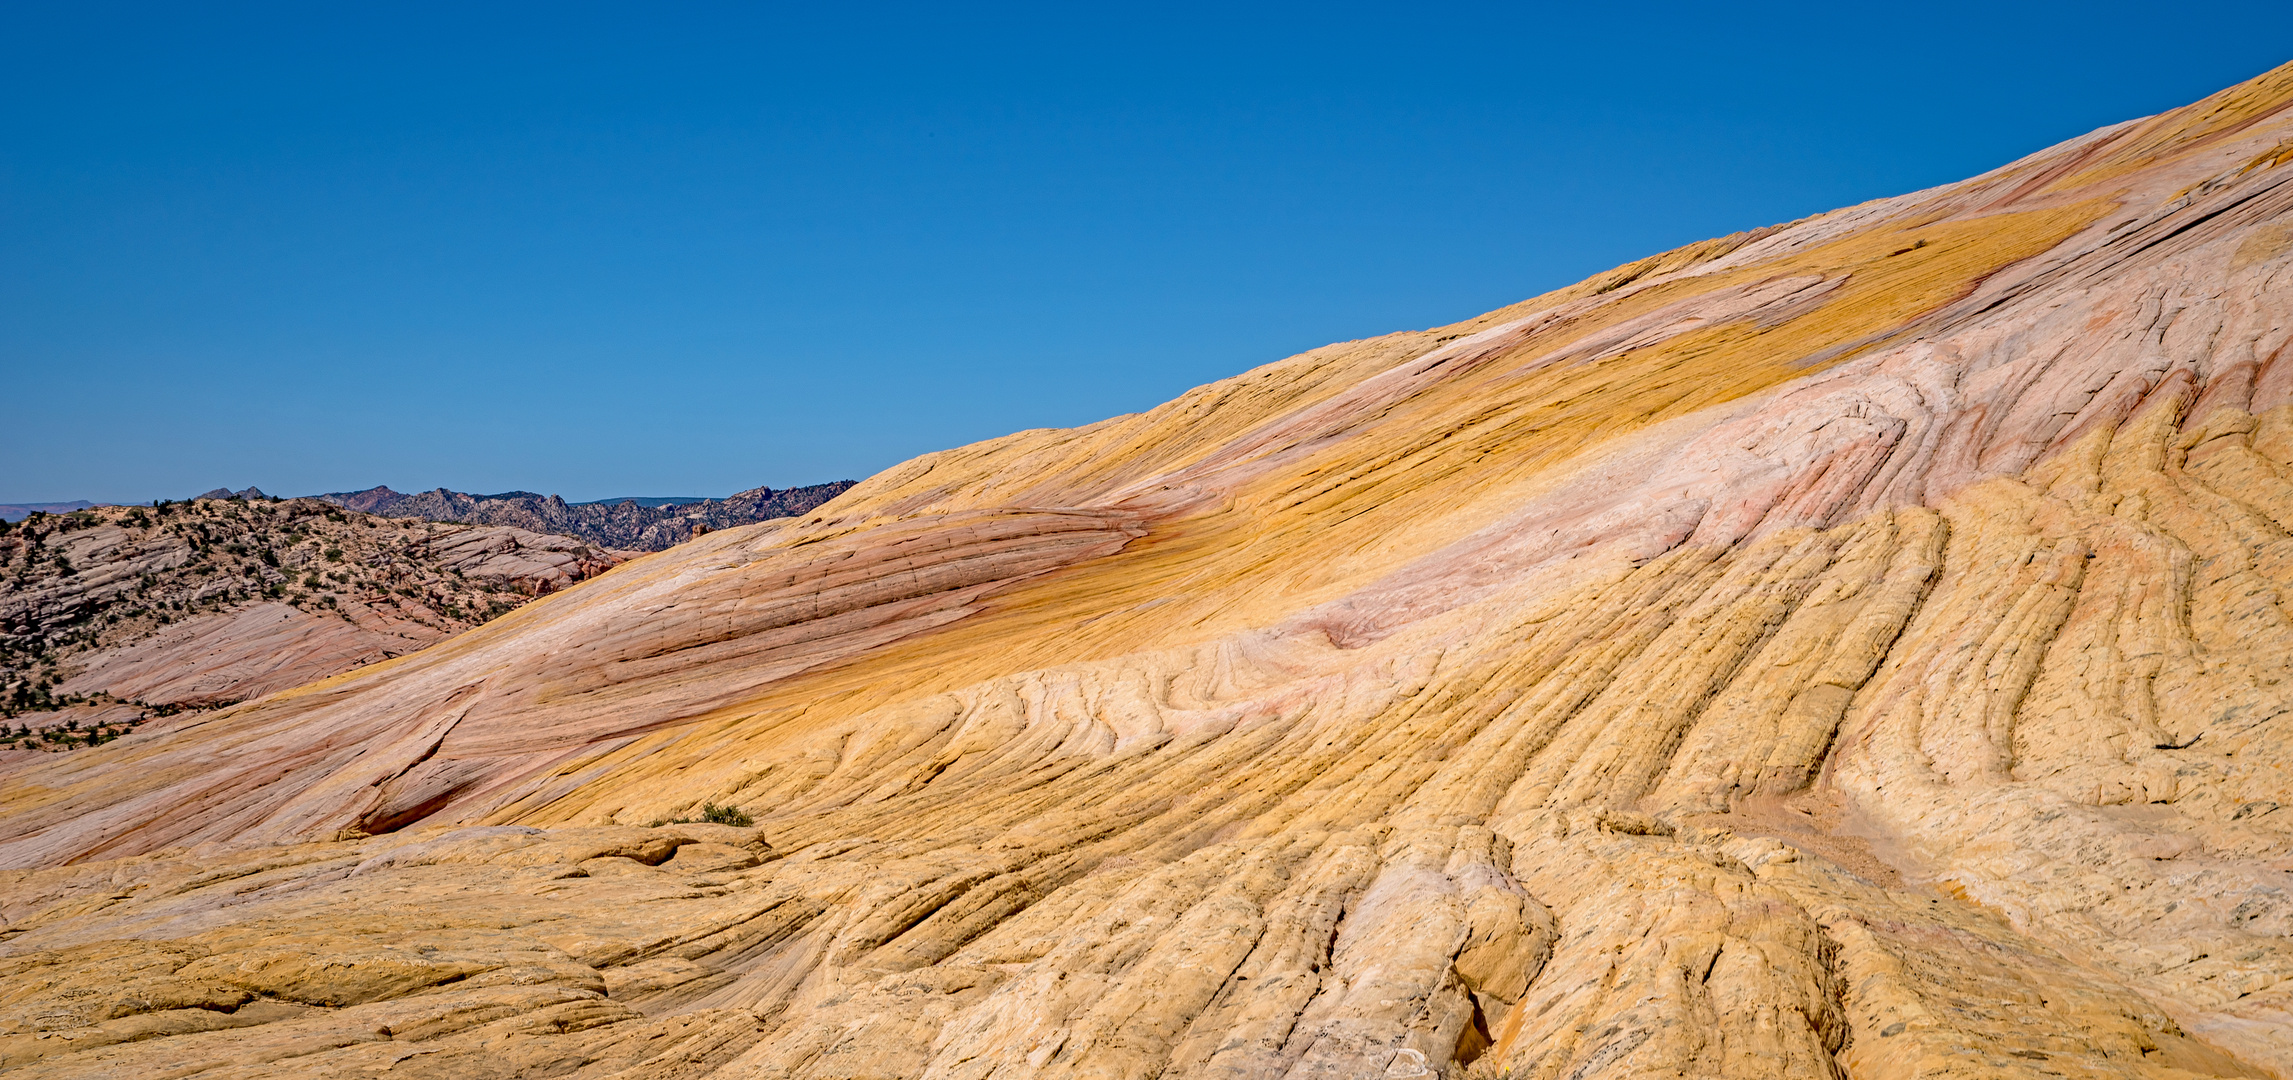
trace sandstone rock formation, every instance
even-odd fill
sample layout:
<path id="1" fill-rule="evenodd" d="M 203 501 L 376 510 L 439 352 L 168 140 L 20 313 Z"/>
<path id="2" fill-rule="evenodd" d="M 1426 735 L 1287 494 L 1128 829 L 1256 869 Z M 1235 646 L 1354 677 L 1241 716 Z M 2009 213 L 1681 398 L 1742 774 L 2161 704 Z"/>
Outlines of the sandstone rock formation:
<path id="1" fill-rule="evenodd" d="M 336 505 L 378 515 L 486 525 L 509 525 L 537 532 L 574 536 L 600 546 L 631 551 L 660 551 L 704 532 L 805 514 L 855 485 L 850 480 L 779 490 L 761 486 L 721 499 L 705 499 L 687 503 L 659 503 L 630 500 L 570 504 L 558 496 L 519 491 L 490 495 L 473 495 L 440 489 L 412 494 L 399 493 L 386 487 L 317 496 Z"/>
<path id="2" fill-rule="evenodd" d="M 370 518 L 312 500 L 255 503 L 238 496 L 140 508 L 105 507 L 31 519 L 0 532 L 0 716 L 35 726 L 113 724 L 158 708 L 162 714 L 233 704 L 414 650 L 624 562 L 627 554 L 594 549 L 578 540 L 506 527 L 472 527 Z M 43 709 L 66 699 L 84 699 L 85 708 Z"/>
<path id="3" fill-rule="evenodd" d="M 1967 181 L 1677 250 L 1452 327 L 1329 346 L 1084 429 L 1028 432 L 897 466 L 800 519 L 711 533 L 409 656 L 14 773 L 0 797 L 0 1059 L 23 1076 L 1144 1077 L 2293 1077 L 2293 1054 L 2293 306 L 2293 65 L 2179 110 L 2102 130 Z M 747 809 L 755 829 L 665 823 L 708 801 Z"/>

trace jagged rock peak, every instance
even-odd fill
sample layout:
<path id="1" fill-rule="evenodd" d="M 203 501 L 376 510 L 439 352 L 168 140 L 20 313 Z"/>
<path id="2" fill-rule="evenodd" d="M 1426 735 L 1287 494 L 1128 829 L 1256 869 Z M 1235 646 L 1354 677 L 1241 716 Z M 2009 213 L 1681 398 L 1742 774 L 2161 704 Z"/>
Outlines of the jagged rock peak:
<path id="1" fill-rule="evenodd" d="M 249 501 L 266 500 L 272 498 L 256 487 L 250 486 L 238 491 L 222 488 L 213 489 L 193 497 L 195 499 L 206 499 L 225 500 L 236 499 Z"/>

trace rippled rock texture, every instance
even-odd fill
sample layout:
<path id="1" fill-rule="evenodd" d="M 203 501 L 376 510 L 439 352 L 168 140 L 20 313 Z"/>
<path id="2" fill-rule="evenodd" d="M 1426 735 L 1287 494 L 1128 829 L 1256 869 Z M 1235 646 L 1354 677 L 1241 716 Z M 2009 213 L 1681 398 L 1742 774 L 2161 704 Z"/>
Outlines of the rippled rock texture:
<path id="1" fill-rule="evenodd" d="M 626 566 L 416 654 L 23 771 L 0 794 L 3 1059 L 23 1076 L 1143 1077 L 2293 1077 L 2293 620 L 2293 66 L 2175 112 L 2100 131 L 1969 181 L 1685 248 L 1455 326 L 1326 347 L 1085 429 L 1027 432 L 900 465 L 797 520 L 728 530 Z M 708 802 L 742 807 L 755 828 L 673 824 Z"/>

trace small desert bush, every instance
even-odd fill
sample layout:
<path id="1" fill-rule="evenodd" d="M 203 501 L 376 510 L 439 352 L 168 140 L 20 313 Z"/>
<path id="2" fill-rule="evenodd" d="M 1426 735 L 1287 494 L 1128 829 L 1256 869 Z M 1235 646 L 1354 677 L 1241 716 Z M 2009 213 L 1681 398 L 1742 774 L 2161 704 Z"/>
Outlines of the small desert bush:
<path id="1" fill-rule="evenodd" d="M 684 817 L 655 820 L 648 827 L 658 827 L 670 824 L 709 823 L 743 827 L 754 826 L 754 820 L 752 816 L 740 808 L 730 805 L 720 805 L 710 802 L 702 805 L 700 818 Z"/>

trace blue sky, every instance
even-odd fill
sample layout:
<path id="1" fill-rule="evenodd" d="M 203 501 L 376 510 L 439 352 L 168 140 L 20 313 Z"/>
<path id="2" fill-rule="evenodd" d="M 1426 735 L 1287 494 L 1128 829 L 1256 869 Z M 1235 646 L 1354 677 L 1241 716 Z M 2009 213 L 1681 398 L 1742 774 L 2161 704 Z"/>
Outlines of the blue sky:
<path id="1" fill-rule="evenodd" d="M 912 455 L 1024 428 L 1088 423 L 1325 342 L 1451 322 L 1677 244 L 1961 178 L 2104 124 L 2173 107 L 2293 58 L 2293 4 L 2209 4 L 2196 19 L 2153 4 L 1283 6 L 495 5 L 8 5 L 0 19 L 0 501 L 175 498 L 222 484 L 290 494 L 373 486 L 558 492 L 571 497 L 709 493 L 860 477 Z"/>

